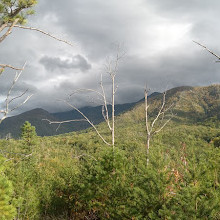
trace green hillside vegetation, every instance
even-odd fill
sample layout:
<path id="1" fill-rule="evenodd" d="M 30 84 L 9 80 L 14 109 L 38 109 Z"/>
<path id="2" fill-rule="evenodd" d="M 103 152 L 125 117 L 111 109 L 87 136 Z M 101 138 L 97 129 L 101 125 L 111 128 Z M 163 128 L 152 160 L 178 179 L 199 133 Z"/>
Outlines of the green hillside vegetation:
<path id="1" fill-rule="evenodd" d="M 5 160 L 4 159 L 1 155 L 0 157 L 0 219 L 6 220 L 7 219 L 13 219 L 16 213 L 16 210 L 12 203 L 12 192 L 13 192 L 11 183 L 5 175 L 4 171 L 4 167 L 3 164 Z"/>
<path id="2" fill-rule="evenodd" d="M 145 148 L 146 140 L 144 103 L 140 102 L 133 109 L 116 117 L 116 140 L 114 154 L 111 148 L 102 142 L 92 128 L 86 130 L 50 137 L 36 137 L 36 141 L 27 148 L 27 143 L 25 139 L 17 140 L 0 140 L 0 151 L 7 160 L 4 164 L 6 168 L 4 174 L 13 186 L 13 205 L 17 210 L 17 219 L 131 219 L 135 220 L 150 219 L 182 219 L 220 219 L 220 149 L 216 143 L 220 136 L 219 118 L 220 98 L 220 85 L 214 85 L 207 87 L 182 87 L 167 91 L 167 104 L 176 103 L 173 112 L 174 116 L 171 122 L 159 133 L 153 138 L 150 151 L 148 166 L 146 162 L 146 152 Z M 161 103 L 162 94 L 158 94 L 149 98 L 150 106 L 150 115 L 152 119 Z M 110 141 L 111 136 L 104 122 L 98 125 L 98 130 Z"/>

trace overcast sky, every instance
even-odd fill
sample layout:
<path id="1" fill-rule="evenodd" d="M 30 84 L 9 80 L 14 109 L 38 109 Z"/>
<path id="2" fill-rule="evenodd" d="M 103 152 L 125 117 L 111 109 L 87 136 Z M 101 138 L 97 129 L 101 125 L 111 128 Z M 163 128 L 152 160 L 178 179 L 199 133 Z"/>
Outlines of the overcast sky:
<path id="1" fill-rule="evenodd" d="M 63 99 L 77 88 L 98 88 L 101 73 L 103 73 L 104 82 L 107 92 L 110 88 L 109 78 L 105 73 L 104 66 L 106 62 L 106 57 L 114 56 L 116 52 L 114 45 L 118 43 L 122 45 L 126 54 L 120 64 L 116 80 L 118 85 L 116 103 L 123 103 L 137 101 L 143 97 L 143 90 L 145 83 L 154 91 L 162 91 L 167 88 L 185 85 L 194 86 L 202 86 L 220 82 L 220 63 L 215 63 L 215 58 L 193 42 L 195 40 L 204 44 L 220 55 L 220 29 L 219 25 L 220 15 L 220 0 L 209 1 L 205 0 L 187 0 L 183 1 L 171 0 L 89 0 L 38 0 L 35 15 L 29 18 L 28 25 L 42 29 L 73 43 L 73 48 L 34 31 L 22 30 L 15 30 L 0 46 L 0 62 L 21 66 L 27 61 L 27 65 L 15 89 L 15 95 L 28 88 L 34 95 L 28 103 L 19 110 L 20 112 L 40 107 L 52 112 L 63 111 L 69 109 L 55 99 Z M 13 77 L 13 71 L 5 71 L 0 80 L 0 100 L 2 100 Z M 72 102 L 79 107 L 89 105 L 87 96 L 75 95 Z"/>

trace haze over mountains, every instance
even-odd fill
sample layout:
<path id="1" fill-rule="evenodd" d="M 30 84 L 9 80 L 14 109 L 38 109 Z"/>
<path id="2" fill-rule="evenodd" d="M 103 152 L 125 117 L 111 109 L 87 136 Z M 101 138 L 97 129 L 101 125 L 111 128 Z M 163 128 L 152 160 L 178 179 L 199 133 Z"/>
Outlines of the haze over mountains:
<path id="1" fill-rule="evenodd" d="M 175 120 L 182 120 L 182 122 L 191 122 L 196 123 L 214 120 L 217 123 L 220 119 L 220 85 L 214 85 L 206 87 L 177 87 L 167 91 L 167 100 L 171 102 L 178 99 L 178 104 L 175 108 L 176 115 Z M 36 127 L 37 134 L 40 136 L 48 136 L 61 134 L 85 129 L 91 126 L 86 122 L 73 122 L 62 124 L 57 131 L 58 124 L 51 124 L 41 119 L 47 119 L 51 121 L 60 121 L 78 119 L 82 119 L 82 116 L 75 110 L 66 112 L 50 113 L 43 109 L 37 108 L 30 111 L 25 112 L 16 116 L 10 117 L 3 121 L 3 122 L 0 126 L 0 137 L 5 138 L 9 132 L 13 138 L 18 138 L 20 134 L 20 128 L 26 120 Z M 104 120 L 102 114 L 102 106 L 98 106 L 94 107 L 85 107 L 80 109 L 94 124 L 98 124 Z M 144 108 L 141 103 L 145 101 L 142 99 L 137 102 L 115 105 L 115 114 L 118 115 L 128 111 L 134 108 Z M 149 100 L 161 100 L 161 93 L 154 93 L 149 96 Z M 109 111 L 111 114 L 111 109 L 109 105 Z"/>

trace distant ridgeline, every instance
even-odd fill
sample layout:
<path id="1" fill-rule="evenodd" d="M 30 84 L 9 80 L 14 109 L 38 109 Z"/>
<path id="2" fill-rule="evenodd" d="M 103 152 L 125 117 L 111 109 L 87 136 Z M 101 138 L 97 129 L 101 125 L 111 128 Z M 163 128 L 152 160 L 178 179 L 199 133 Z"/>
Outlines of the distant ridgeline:
<path id="1" fill-rule="evenodd" d="M 199 124 L 203 124 L 209 126 L 219 127 L 220 115 L 220 84 L 204 87 L 189 87 L 187 86 L 179 87 L 168 90 L 166 98 L 168 103 L 175 103 L 174 111 L 175 115 L 173 119 L 176 123 Z M 36 131 L 39 136 L 51 136 L 85 129 L 91 126 L 86 122 L 74 122 L 62 124 L 58 130 L 56 131 L 58 124 L 50 124 L 46 121 L 42 121 L 42 119 L 47 119 L 51 121 L 59 121 L 66 120 L 81 119 L 82 117 L 78 112 L 74 110 L 66 112 L 54 113 L 50 113 L 42 109 L 37 108 L 19 115 L 7 118 L 0 126 L 0 138 L 6 138 L 10 133 L 10 137 L 17 138 L 20 136 L 20 128 L 24 123 L 25 121 L 29 121 L 32 125 L 36 127 Z M 99 124 L 104 120 L 102 114 L 102 106 L 95 107 L 86 107 L 79 109 L 95 124 Z M 116 115 L 124 113 L 133 109 L 132 111 L 144 111 L 144 99 L 137 102 L 122 104 L 115 106 Z M 152 93 L 149 98 L 150 105 L 152 108 L 152 114 L 157 111 L 157 103 L 160 103 L 162 97 L 161 93 Z M 144 120 L 144 114 L 142 114 L 140 120 Z M 109 105 L 109 109 L 111 113 L 111 109 Z"/>
<path id="2" fill-rule="evenodd" d="M 78 112 L 74 110 L 65 112 L 54 113 L 50 113 L 46 110 L 39 108 L 35 109 L 31 110 L 15 116 L 7 118 L 8 119 L 4 120 L 0 126 L 0 138 L 12 138 L 10 137 L 16 138 L 20 137 L 20 128 L 24 123 L 25 121 L 29 121 L 32 125 L 36 127 L 36 131 L 39 136 L 50 136 L 67 133 L 69 132 L 82 130 L 91 127 L 88 123 L 83 121 L 81 122 L 74 122 L 66 123 L 61 125 L 57 131 L 58 124 L 50 124 L 46 121 L 41 119 L 47 119 L 51 121 L 61 121 L 66 120 L 81 119 L 82 117 Z M 104 120 L 102 114 L 102 106 L 95 107 L 84 107 L 79 110 L 84 113 L 94 124 L 98 124 Z M 130 109 L 138 103 L 136 102 L 134 103 L 119 104 L 115 106 L 115 110 L 116 116 Z M 109 111 L 111 114 L 111 109 L 109 105 Z"/>

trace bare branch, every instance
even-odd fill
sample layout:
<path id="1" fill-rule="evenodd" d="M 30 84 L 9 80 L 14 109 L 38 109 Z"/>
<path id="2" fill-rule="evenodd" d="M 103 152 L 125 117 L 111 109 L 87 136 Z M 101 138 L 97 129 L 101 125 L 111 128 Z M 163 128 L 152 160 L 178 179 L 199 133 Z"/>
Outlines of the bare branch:
<path id="1" fill-rule="evenodd" d="M 145 118 L 146 130 L 149 135 L 150 133 L 150 131 L 148 121 L 148 107 L 149 109 L 148 100 L 148 94 L 150 90 L 146 88 L 148 87 L 146 85 L 144 93 L 145 95 Z"/>
<path id="2" fill-rule="evenodd" d="M 4 40 L 5 40 L 6 37 L 10 34 L 11 34 L 11 32 L 13 28 L 13 26 L 14 28 L 17 23 L 18 23 L 19 19 L 18 17 L 17 19 L 15 19 L 13 23 L 9 25 L 6 25 L 9 27 L 5 34 L 3 34 L 0 38 L 0 43 Z M 1 27 L 2 30 L 1 31 L 5 28 L 3 25 L 4 28 L 2 29 Z"/>
<path id="3" fill-rule="evenodd" d="M 7 157 L 7 155 L 14 155 L 24 157 L 22 158 L 20 159 L 22 160 L 29 157 L 33 155 L 33 152 L 29 154 L 17 153 L 6 151 L 0 149 L 0 153 L 4 155 L 4 157 Z M 15 160 L 17 158 L 13 157 L 11 158 L 10 158 L 4 161 L 4 162 L 8 162 L 12 160 Z"/>
<path id="4" fill-rule="evenodd" d="M 28 89 L 26 89 L 23 93 L 11 99 L 8 103 L 9 104 L 15 100 L 25 95 L 28 91 Z"/>
<path id="5" fill-rule="evenodd" d="M 16 73 L 11 86 L 8 91 L 7 96 L 5 101 L 6 103 L 6 109 L 5 109 L 7 113 L 9 110 L 9 104 L 14 100 L 12 99 L 13 100 L 9 100 L 10 94 L 11 96 L 11 91 L 12 91 L 17 81 L 22 73 L 22 70 L 25 68 L 26 64 L 27 63 L 25 63 L 22 69 L 19 73 Z M 23 93 L 20 97 L 24 95 L 26 93 Z M 13 98 L 15 99 L 17 98 Z"/>
<path id="6" fill-rule="evenodd" d="M 62 124 L 72 122 L 83 121 L 87 121 L 84 119 L 79 119 L 73 120 L 59 121 L 51 121 L 47 119 L 41 119 L 44 121 L 48 121 L 49 124 Z"/>
<path id="7" fill-rule="evenodd" d="M 215 56 L 218 60 L 217 62 L 220 62 L 220 56 L 215 53 L 209 49 L 205 46 L 200 43 L 199 43 L 195 41 L 192 41 L 202 47 L 206 50 L 211 54 Z"/>
<path id="8" fill-rule="evenodd" d="M 73 120 L 59 121 L 51 121 L 47 119 L 42 119 L 42 121 L 46 121 L 50 124 L 58 124 L 58 126 L 56 130 L 57 132 L 59 128 L 60 128 L 61 124 L 73 122 L 86 121 L 85 119 L 79 119 Z"/>
<path id="9" fill-rule="evenodd" d="M 15 66 L 4 64 L 0 64 L 0 66 L 2 69 L 9 68 L 13 69 L 14 70 L 23 70 L 23 68 L 13 67 Z"/>
<path id="10" fill-rule="evenodd" d="M 112 130 L 110 123 L 110 121 L 108 117 L 109 117 L 108 114 L 108 112 L 106 112 L 105 107 L 103 104 L 102 109 L 102 115 L 108 126 L 110 131 Z"/>
<path id="11" fill-rule="evenodd" d="M 166 100 L 166 92 L 164 92 L 163 95 L 163 99 L 161 107 L 157 115 L 151 125 L 151 132 L 156 122 L 161 115 L 162 113 L 163 115 L 163 112 Z"/>
<path id="12" fill-rule="evenodd" d="M 33 95 L 32 93 L 31 95 L 30 95 L 21 103 L 16 106 L 9 111 L 11 112 L 17 109 L 26 103 Z"/>
<path id="13" fill-rule="evenodd" d="M 154 134 L 156 134 L 160 132 L 171 120 L 173 116 L 169 118 L 158 130 L 154 131 L 153 135 Z"/>
<path id="14" fill-rule="evenodd" d="M 2 111 L 1 109 L 0 112 L 3 116 L 0 119 L 0 123 L 7 118 L 7 115 L 17 109 L 23 105 L 31 98 L 33 94 L 27 96 L 25 100 L 18 104 L 14 107 L 10 109 L 10 104 L 16 100 L 22 97 L 27 93 L 28 89 L 26 90 L 21 94 L 10 99 L 11 93 L 20 76 L 22 73 L 22 71 L 25 67 L 26 63 L 25 63 L 22 69 L 19 73 L 16 73 L 14 78 L 12 84 L 9 89 L 5 100 L 5 107 Z"/>
<path id="15" fill-rule="evenodd" d="M 77 93 L 82 92 L 93 92 L 99 95 L 104 98 L 104 95 L 98 91 L 93 89 L 89 89 L 81 88 L 82 89 L 77 89 L 70 94 L 69 97 L 70 97 Z"/>
<path id="16" fill-rule="evenodd" d="M 2 24 L 0 28 L 0 32 L 1 32 L 7 27 L 7 23 L 3 23 L 5 24 Z"/>
<path id="17" fill-rule="evenodd" d="M 18 25 L 14 25 L 14 27 L 24 29 L 36 31 L 48 36 L 56 40 L 64 43 L 69 45 L 73 47 L 73 44 L 67 41 L 60 38 L 56 37 L 53 35 L 49 33 L 37 28 L 24 26 Z"/>
<path id="18" fill-rule="evenodd" d="M 110 146 L 112 145 L 108 143 L 99 132 L 95 126 L 82 112 L 77 108 L 76 107 L 65 100 L 60 100 L 64 102 L 75 110 L 82 115 L 85 119 L 94 129 L 98 135 L 102 140 L 104 143 Z"/>
<path id="19" fill-rule="evenodd" d="M 102 75 L 101 73 L 101 78 L 100 85 L 102 90 L 104 105 L 103 105 L 104 107 L 102 111 L 103 116 L 110 130 L 111 132 L 112 130 L 112 128 L 110 124 L 109 115 L 107 101 L 104 88 L 103 86 Z"/>
<path id="20" fill-rule="evenodd" d="M 146 86 L 145 89 L 145 119 L 147 135 L 146 150 L 147 162 L 147 166 L 149 162 L 149 157 L 150 141 L 153 136 L 161 131 L 171 120 L 173 116 L 173 113 L 164 123 L 165 113 L 172 109 L 174 105 L 174 103 L 173 103 L 167 108 L 165 108 L 166 100 L 166 90 L 163 94 L 163 96 L 162 103 L 156 116 L 150 125 L 149 121 L 148 116 L 149 118 L 148 111 L 149 106 L 148 103 L 148 93 L 149 91 Z"/>
<path id="21" fill-rule="evenodd" d="M 102 79 L 102 75 L 101 73 L 101 78 L 100 85 L 102 92 L 102 93 L 96 90 L 92 89 L 78 89 L 71 93 L 69 96 L 70 97 L 75 94 L 81 92 L 91 92 L 95 93 L 100 96 L 101 96 L 101 99 L 100 99 L 103 103 L 103 105 L 104 109 L 102 109 L 102 113 L 103 117 L 105 120 L 110 130 L 112 130 L 110 123 L 109 116 L 108 107 L 108 103 L 106 97 L 104 88 Z"/>
<path id="22" fill-rule="evenodd" d="M 89 101 L 89 103 L 98 104 L 102 106 L 104 106 L 103 98 L 95 97 L 87 96 L 89 99 L 88 103 Z M 109 102 L 105 102 L 108 104 L 106 105 L 111 105 L 111 103 Z"/>

